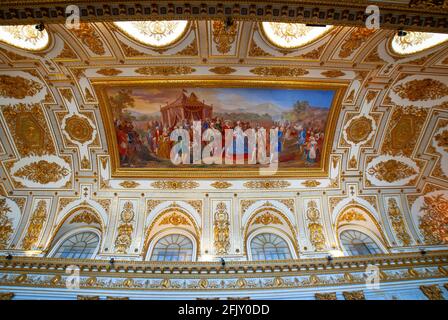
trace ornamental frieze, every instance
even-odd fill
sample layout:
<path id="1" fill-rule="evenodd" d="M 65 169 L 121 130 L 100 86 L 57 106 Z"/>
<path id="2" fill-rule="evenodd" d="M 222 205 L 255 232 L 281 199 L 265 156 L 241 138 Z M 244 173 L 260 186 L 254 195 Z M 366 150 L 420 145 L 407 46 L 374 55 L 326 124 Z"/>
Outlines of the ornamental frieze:
<path id="1" fill-rule="evenodd" d="M 151 186 L 157 189 L 170 190 L 189 189 L 193 189 L 199 187 L 199 183 L 198 183 L 194 181 L 182 181 L 168 180 L 166 181 L 156 181 L 151 183 Z"/>
<path id="2" fill-rule="evenodd" d="M 256 75 L 264 76 L 283 77 L 298 77 L 306 75 L 310 72 L 302 68 L 297 67 L 293 68 L 289 67 L 274 66 L 272 67 L 256 67 L 252 69 L 250 69 L 250 72 Z"/>
<path id="3" fill-rule="evenodd" d="M 193 73 L 197 70 L 196 69 L 188 66 L 148 66 L 144 67 L 136 68 L 135 72 L 139 74 L 146 75 L 161 75 L 165 76 L 174 75 L 184 75 Z"/>

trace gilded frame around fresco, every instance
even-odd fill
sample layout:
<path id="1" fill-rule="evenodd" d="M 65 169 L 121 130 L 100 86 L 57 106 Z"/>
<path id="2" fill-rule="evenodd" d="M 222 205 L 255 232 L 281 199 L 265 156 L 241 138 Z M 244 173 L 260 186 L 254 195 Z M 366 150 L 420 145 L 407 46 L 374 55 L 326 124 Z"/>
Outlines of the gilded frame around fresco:
<path id="1" fill-rule="evenodd" d="M 224 179 L 261 178 L 258 168 L 229 170 L 225 168 L 181 168 L 174 170 L 167 168 L 120 168 L 117 144 L 110 107 L 105 88 L 119 86 L 123 87 L 136 86 L 159 87 L 171 87 L 175 86 L 182 87 L 236 88 L 240 87 L 249 88 L 307 89 L 318 90 L 334 90 L 335 94 L 330 109 L 325 130 L 325 141 L 321 166 L 316 168 L 279 168 L 275 174 L 267 177 L 276 178 L 328 177 L 329 163 L 332 143 L 334 139 L 336 125 L 341 108 L 342 100 L 347 88 L 347 83 L 335 82 L 324 83 L 320 82 L 287 80 L 266 80 L 242 79 L 234 80 L 212 79 L 150 79 L 126 80 L 122 78 L 114 80 L 97 80 L 92 82 L 99 101 L 100 110 L 104 125 L 111 162 L 111 176 L 115 178 L 151 178 L 155 179 L 166 178 Z"/>

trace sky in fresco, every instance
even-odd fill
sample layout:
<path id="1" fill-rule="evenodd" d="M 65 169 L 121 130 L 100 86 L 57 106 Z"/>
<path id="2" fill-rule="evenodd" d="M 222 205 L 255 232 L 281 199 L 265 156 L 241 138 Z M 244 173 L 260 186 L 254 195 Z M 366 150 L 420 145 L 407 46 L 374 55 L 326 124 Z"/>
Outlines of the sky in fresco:
<path id="1" fill-rule="evenodd" d="M 214 112 L 228 112 L 244 110 L 248 112 L 256 112 L 258 106 L 269 104 L 276 108 L 285 110 L 290 110 L 296 101 L 301 100 L 307 100 L 311 106 L 330 109 L 335 92 L 332 90 L 313 90 L 291 89 L 248 88 L 185 88 L 188 95 L 193 92 L 202 100 L 207 104 L 213 105 Z M 147 88 L 131 87 L 135 103 L 134 111 L 150 114 L 159 111 L 160 107 L 175 100 L 182 92 L 183 88 Z M 112 95 L 121 88 L 109 88 L 108 93 Z"/>

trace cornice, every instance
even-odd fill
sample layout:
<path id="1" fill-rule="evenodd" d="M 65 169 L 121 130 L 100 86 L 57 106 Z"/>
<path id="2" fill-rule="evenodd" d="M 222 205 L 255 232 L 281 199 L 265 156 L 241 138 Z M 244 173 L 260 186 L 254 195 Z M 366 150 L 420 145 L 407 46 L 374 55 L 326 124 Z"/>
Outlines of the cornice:
<path id="1" fill-rule="evenodd" d="M 420 252 L 386 254 L 365 256 L 345 257 L 335 257 L 330 260 L 322 258 L 287 260 L 277 260 L 260 262 L 254 261 L 227 261 L 224 267 L 218 262 L 168 262 L 146 261 L 133 261 L 115 260 L 112 265 L 108 260 L 84 259 L 68 259 L 18 256 L 8 260 L 5 256 L 0 257 L 0 272 L 14 271 L 19 272 L 27 271 L 31 272 L 62 271 L 71 266 L 76 265 L 84 272 L 90 272 L 108 274 L 124 273 L 129 274 L 138 273 L 140 278 L 153 274 L 176 275 L 217 274 L 224 275 L 247 274 L 266 274 L 279 273 L 297 275 L 297 273 L 314 274 L 345 271 L 356 271 L 365 270 L 367 265 L 375 265 L 381 268 L 392 269 L 399 267 L 419 267 L 431 265 L 448 265 L 448 250 L 426 252 L 423 256 Z"/>
<path id="2" fill-rule="evenodd" d="M 366 257 L 355 257 L 335 258 L 331 261 L 324 259 L 305 259 L 286 261 L 274 261 L 262 263 L 254 262 L 229 262 L 224 266 L 214 262 L 177 263 L 161 262 L 134 262 L 117 261 L 112 265 L 106 261 L 37 258 L 27 257 L 14 257 L 11 261 L 0 257 L 0 287 L 16 287 L 64 289 L 74 266 L 78 266 L 80 271 L 80 289 L 112 290 L 155 291 L 237 290 L 278 289 L 290 289 L 331 286 L 341 287 L 366 284 L 367 266 L 374 265 L 378 267 L 381 282 L 392 283 L 407 281 L 437 281 L 448 277 L 448 251 L 436 251 L 424 254 L 412 253 L 381 255 Z"/>
<path id="3" fill-rule="evenodd" d="M 146 1 L 142 2 L 125 0 L 112 2 L 104 0 L 92 1 L 81 0 L 76 2 L 81 12 L 81 19 L 89 21 L 98 21 L 152 19 L 187 19 L 191 20 L 220 19 L 229 16 L 237 20 L 266 21 L 297 22 L 353 26 L 365 26 L 365 10 L 368 5 L 376 5 L 380 8 L 381 16 L 381 27 L 391 29 L 404 28 L 408 30 L 442 32 L 447 32 L 448 26 L 448 6 L 447 1 L 417 1 L 411 0 L 410 4 L 381 2 L 362 0 L 331 1 L 327 0 L 284 1 L 234 1 L 230 0 L 214 1 L 198 1 L 194 0 L 188 2 L 176 0 L 166 1 Z M 43 21 L 47 23 L 63 22 L 66 18 L 65 7 L 74 3 L 70 0 L 43 1 L 31 0 L 14 1 L 6 0 L 0 6 L 0 24 L 34 23 Z"/>

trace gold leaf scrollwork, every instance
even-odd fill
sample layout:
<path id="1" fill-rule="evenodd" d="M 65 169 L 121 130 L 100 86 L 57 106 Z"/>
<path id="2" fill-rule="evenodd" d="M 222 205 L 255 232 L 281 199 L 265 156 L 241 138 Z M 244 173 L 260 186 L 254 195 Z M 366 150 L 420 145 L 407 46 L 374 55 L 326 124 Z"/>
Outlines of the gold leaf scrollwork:
<path id="1" fill-rule="evenodd" d="M 47 184 L 52 182 L 56 182 L 67 176 L 70 172 L 67 168 L 63 167 L 58 164 L 53 162 L 51 163 L 45 160 L 39 160 L 38 162 L 34 162 L 24 166 L 17 170 L 14 174 L 14 176 L 33 181 L 42 184 Z"/>
<path id="2" fill-rule="evenodd" d="M 249 181 L 244 183 L 243 186 L 247 188 L 254 189 L 276 189 L 289 187 L 291 185 L 290 183 L 286 181 L 276 180 L 259 180 L 255 181 Z"/>
<path id="3" fill-rule="evenodd" d="M 343 292 L 343 297 L 344 295 L 345 300 L 365 300 L 365 296 L 363 291 L 353 291 L 349 292 Z"/>
<path id="4" fill-rule="evenodd" d="M 44 224 L 47 219 L 47 207 L 46 209 L 47 204 L 44 200 L 40 200 L 37 205 L 36 209 L 31 217 L 27 232 L 27 233 L 22 241 L 22 248 L 25 250 L 31 250 L 36 243 L 39 239 L 40 234 Z"/>
<path id="5" fill-rule="evenodd" d="M 286 77 L 296 77 L 305 75 L 309 73 L 307 70 L 297 67 L 294 68 L 277 66 L 272 66 L 274 67 L 256 67 L 250 70 L 251 73 L 262 76 Z"/>
<path id="6" fill-rule="evenodd" d="M 319 186 L 321 183 L 319 181 L 315 180 L 307 180 L 303 182 L 302 181 L 302 185 L 306 186 L 304 187 L 313 188 Z"/>
<path id="7" fill-rule="evenodd" d="M 420 210 L 424 213 L 420 218 L 419 227 L 422 232 L 426 243 L 431 244 L 444 244 L 448 243 L 448 199 L 442 194 L 434 196 L 424 196 L 424 204 Z"/>
<path id="8" fill-rule="evenodd" d="M 101 56 L 105 54 L 105 49 L 100 37 L 93 27 L 88 23 L 80 23 L 79 28 L 70 29 L 77 37 L 85 45 L 94 53 Z"/>
<path id="9" fill-rule="evenodd" d="M 350 37 L 346 38 L 342 44 L 341 49 L 339 53 L 339 57 L 342 58 L 347 58 L 351 56 L 355 50 L 357 50 L 372 34 L 376 31 L 375 29 L 361 28 L 357 28 L 348 36 Z"/>
<path id="10" fill-rule="evenodd" d="M 165 225 L 169 224 L 177 226 L 178 225 L 190 225 L 190 223 L 187 218 L 180 214 L 175 211 L 170 214 L 166 216 L 161 220 L 160 225 Z"/>
<path id="11" fill-rule="evenodd" d="M 213 22 L 212 27 L 212 31 L 213 41 L 215 42 L 217 51 L 224 54 L 230 52 L 231 46 L 234 42 L 236 38 L 238 26 L 238 22 L 235 22 L 229 27 L 226 26 L 224 21 L 218 20 Z"/>
<path id="12" fill-rule="evenodd" d="M 225 75 L 230 74 L 236 72 L 236 69 L 226 66 L 219 66 L 215 67 L 208 70 L 216 74 L 221 75 Z"/>
<path id="13" fill-rule="evenodd" d="M 421 291 L 423 292 L 426 297 L 430 300 L 445 300 L 445 298 L 444 298 L 441 290 L 438 286 L 438 285 L 433 284 L 435 285 L 424 285 L 420 286 Z"/>
<path id="14" fill-rule="evenodd" d="M 123 187 L 124 188 L 135 188 L 139 186 L 140 184 L 134 181 L 127 180 L 122 182 L 119 185 Z"/>
<path id="15" fill-rule="evenodd" d="M 99 74 L 106 76 L 115 76 L 121 74 L 122 72 L 121 70 L 113 68 L 104 68 L 97 70 L 96 73 Z"/>
<path id="16" fill-rule="evenodd" d="M 15 294 L 11 292 L 6 292 L 8 293 L 0 293 L 0 301 L 12 300 L 15 295 Z"/>
<path id="17" fill-rule="evenodd" d="M 361 116 L 361 117 L 353 119 L 350 123 L 346 130 L 347 138 L 351 143 L 357 144 L 361 142 L 366 140 L 370 134 L 372 132 L 373 128 L 372 120 L 364 116 Z"/>
<path id="18" fill-rule="evenodd" d="M 392 226 L 396 234 L 398 239 L 401 241 L 404 246 L 410 245 L 411 239 L 406 229 L 406 228 L 403 216 L 401 212 L 395 199 L 390 197 L 388 200 L 388 211 L 389 217 L 391 221 Z"/>
<path id="19" fill-rule="evenodd" d="M 427 78 L 425 79 L 418 79 L 412 80 L 394 87 L 393 91 L 399 96 L 403 99 L 407 99 L 411 101 L 421 101 L 434 100 L 442 98 L 448 95 L 448 87 L 443 83 L 439 81 L 434 79 Z"/>
<path id="20" fill-rule="evenodd" d="M 354 221 L 366 221 L 366 220 L 363 214 L 354 210 L 350 210 L 345 212 L 339 217 L 338 221 L 339 223 L 343 222 L 347 222 L 348 223 Z"/>
<path id="21" fill-rule="evenodd" d="M 132 202 L 126 201 L 124 204 L 123 209 L 120 215 L 120 220 L 121 224 L 118 228 L 118 233 L 115 242 L 115 249 L 117 253 L 126 253 L 131 244 L 132 240 L 132 233 L 134 228 L 132 223 L 135 215 L 133 206 Z"/>
<path id="22" fill-rule="evenodd" d="M 185 189 L 193 189 L 198 187 L 199 185 L 200 184 L 194 181 L 179 181 L 169 180 L 167 181 L 156 181 L 151 183 L 151 186 L 158 189 L 168 190 L 170 189 L 174 190 Z"/>
<path id="23" fill-rule="evenodd" d="M 229 216 L 225 202 L 220 202 L 217 204 L 216 211 L 214 217 L 214 244 L 217 254 L 226 254 L 230 246 L 230 227 Z"/>
<path id="24" fill-rule="evenodd" d="M 335 292 L 331 292 L 329 293 L 316 293 L 315 296 L 316 300 L 337 300 L 337 297 Z"/>
<path id="25" fill-rule="evenodd" d="M 317 207 L 317 203 L 313 200 L 308 201 L 308 207 L 306 213 L 306 215 L 309 220 L 308 228 L 310 237 L 310 241 L 317 251 L 321 251 L 325 249 L 325 237 L 323 231 L 323 227 L 320 222 L 320 213 Z"/>
<path id="26" fill-rule="evenodd" d="M 217 189 L 226 189 L 232 186 L 232 184 L 228 182 L 224 181 L 216 181 L 212 183 L 211 182 L 211 186 Z"/>
<path id="27" fill-rule="evenodd" d="M 8 217 L 8 213 L 12 212 L 11 211 L 10 207 L 6 204 L 6 199 L 0 199 L 0 250 L 4 250 L 7 246 L 10 238 L 14 230 L 13 229 L 12 219 Z"/>
<path id="28" fill-rule="evenodd" d="M 258 216 L 256 218 L 254 221 L 255 224 L 261 224 L 265 225 L 274 224 L 282 224 L 281 220 L 276 216 L 272 214 L 272 213 L 268 211 L 269 212 L 265 212 Z"/>
<path id="29" fill-rule="evenodd" d="M 22 99 L 26 97 L 31 97 L 37 94 L 43 88 L 42 84 L 35 81 L 24 78 L 20 76 L 12 76 L 3 74 L 5 75 L 0 75 L 0 96 L 7 98 Z"/>
<path id="30" fill-rule="evenodd" d="M 98 219 L 96 215 L 92 213 L 87 210 L 83 210 L 83 211 L 75 216 L 70 222 L 70 224 L 75 223 L 97 224 L 101 224 L 100 220 Z"/>
<path id="31" fill-rule="evenodd" d="M 161 75 L 165 76 L 174 75 L 182 75 L 194 73 L 197 70 L 193 68 L 188 66 L 144 66 L 146 67 L 141 67 L 136 69 L 135 72 L 140 74 L 147 75 Z"/>
<path id="32" fill-rule="evenodd" d="M 321 72 L 321 76 L 322 75 L 328 78 L 334 78 L 341 77 L 345 75 L 345 73 L 339 70 L 327 70 L 329 71 Z"/>
<path id="33" fill-rule="evenodd" d="M 393 159 L 388 160 L 380 162 L 376 165 L 368 169 L 368 173 L 373 176 L 375 176 L 378 180 L 383 181 L 390 183 L 404 179 L 405 179 L 414 175 L 418 172 L 412 167 L 400 161 Z"/>
<path id="34" fill-rule="evenodd" d="M 82 144 L 92 139 L 94 128 L 90 125 L 89 121 L 85 118 L 75 114 L 74 114 L 65 120 L 65 130 L 69 136 L 71 140 L 76 141 Z"/>

